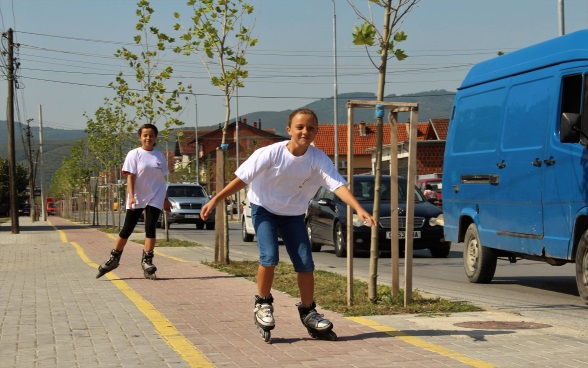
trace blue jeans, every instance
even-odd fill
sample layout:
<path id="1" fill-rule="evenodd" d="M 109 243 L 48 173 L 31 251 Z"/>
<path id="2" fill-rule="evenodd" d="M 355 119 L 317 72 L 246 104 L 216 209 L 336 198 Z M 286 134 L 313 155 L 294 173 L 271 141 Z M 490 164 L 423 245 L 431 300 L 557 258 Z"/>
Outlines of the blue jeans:
<path id="1" fill-rule="evenodd" d="M 260 264 L 263 266 L 277 266 L 279 261 L 279 253 L 278 234 L 282 238 L 293 265 L 296 272 L 313 272 L 315 268 L 312 256 L 312 252 L 304 220 L 304 215 L 294 216 L 282 216 L 271 213 L 264 208 L 255 204 L 251 204 L 252 214 L 252 220 L 256 234 L 258 247 L 260 252 Z"/>

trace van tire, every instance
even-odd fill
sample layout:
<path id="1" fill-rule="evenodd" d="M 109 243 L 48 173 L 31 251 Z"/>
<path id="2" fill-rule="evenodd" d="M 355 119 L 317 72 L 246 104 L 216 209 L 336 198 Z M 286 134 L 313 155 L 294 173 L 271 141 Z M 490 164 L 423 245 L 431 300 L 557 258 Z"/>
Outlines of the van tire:
<path id="1" fill-rule="evenodd" d="M 465 272 L 468 279 L 471 283 L 490 283 L 495 273 L 497 261 L 497 257 L 493 250 L 482 245 L 479 237 L 476 225 L 472 223 L 469 226 L 465 234 L 463 255 L 464 267 Z"/>
<path id="2" fill-rule="evenodd" d="M 577 288 L 580 296 L 583 301 L 588 305 L 588 230 L 582 236 L 579 243 L 577 248 L 575 261 L 576 277 Z"/>

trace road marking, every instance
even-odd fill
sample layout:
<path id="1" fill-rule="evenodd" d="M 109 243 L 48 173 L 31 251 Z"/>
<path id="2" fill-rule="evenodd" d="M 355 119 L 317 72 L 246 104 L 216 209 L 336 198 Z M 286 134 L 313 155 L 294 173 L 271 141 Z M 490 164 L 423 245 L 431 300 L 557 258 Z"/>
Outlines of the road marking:
<path id="1" fill-rule="evenodd" d="M 410 344 L 438 354 L 478 368 L 492 368 L 497 366 L 490 363 L 471 358 L 465 355 L 428 342 L 419 338 L 412 336 L 405 332 L 377 322 L 364 317 L 345 317 L 348 319 L 382 332 L 406 342 Z"/>
<path id="2" fill-rule="evenodd" d="M 113 283 L 152 323 L 158 333 L 169 346 L 176 352 L 192 367 L 204 368 L 215 367 L 194 345 L 174 327 L 172 323 L 149 302 L 112 272 L 103 275 L 113 282 Z M 64 232 L 57 229 L 60 235 L 62 242 L 71 244 L 75 248 L 77 253 L 84 262 L 95 270 L 99 265 L 90 260 L 81 246 L 75 242 L 68 242 Z"/>

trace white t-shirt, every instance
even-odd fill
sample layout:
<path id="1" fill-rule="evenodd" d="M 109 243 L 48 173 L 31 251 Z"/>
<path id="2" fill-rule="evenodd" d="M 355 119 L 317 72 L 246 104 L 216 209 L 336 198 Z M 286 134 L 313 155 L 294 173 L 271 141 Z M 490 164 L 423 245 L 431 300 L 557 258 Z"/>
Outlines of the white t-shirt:
<path id="1" fill-rule="evenodd" d="M 144 208 L 148 205 L 162 210 L 166 193 L 166 182 L 165 175 L 169 175 L 167 161 L 163 153 L 157 150 L 148 151 L 139 147 L 130 151 L 127 155 L 122 168 L 123 173 L 128 173 L 136 175 L 134 186 L 134 195 L 136 202 L 135 208 Z M 129 203 L 130 198 L 127 192 L 127 199 L 126 208 L 130 210 Z"/>
<path id="2" fill-rule="evenodd" d="M 292 216 L 304 214 L 308 206 L 309 201 L 321 186 L 326 186 L 332 191 L 347 183 L 336 170 L 333 163 L 325 153 L 314 146 L 310 146 L 303 156 L 293 156 L 286 147 L 288 141 L 283 141 L 258 149 L 236 170 L 235 175 L 250 186 L 248 193 L 248 198 L 251 203 L 261 206 L 272 213 L 279 215 Z"/>

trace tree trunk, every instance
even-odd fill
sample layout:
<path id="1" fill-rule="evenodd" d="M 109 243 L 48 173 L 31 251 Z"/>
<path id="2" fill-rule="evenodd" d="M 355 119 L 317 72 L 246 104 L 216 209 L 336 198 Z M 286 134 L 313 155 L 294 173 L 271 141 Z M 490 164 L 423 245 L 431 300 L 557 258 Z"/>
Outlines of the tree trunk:
<path id="1" fill-rule="evenodd" d="M 375 185 L 373 216 L 377 223 L 379 222 L 381 177 L 382 155 L 383 120 L 382 116 L 377 117 L 376 142 Z M 368 284 L 368 298 L 373 302 L 377 301 L 377 275 L 379 252 L 378 245 L 378 226 L 371 228 L 370 260 Z M 377 97 L 377 102 L 382 102 L 384 97 L 385 82 L 388 53 L 388 48 L 383 44 L 382 48 Z M 388 1 L 385 8 L 383 31 L 383 38 L 387 41 L 390 31 L 389 27 L 390 19 L 390 1 Z"/>

